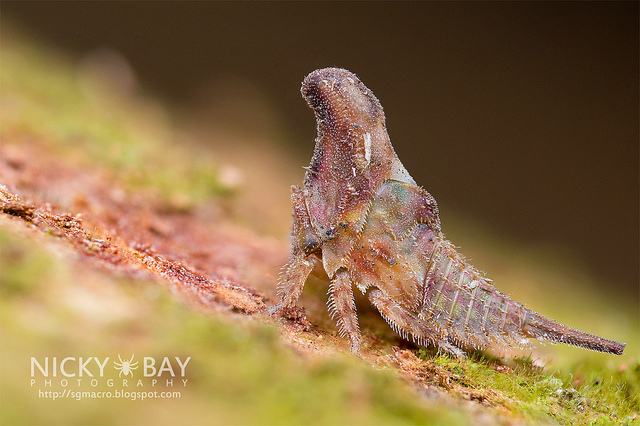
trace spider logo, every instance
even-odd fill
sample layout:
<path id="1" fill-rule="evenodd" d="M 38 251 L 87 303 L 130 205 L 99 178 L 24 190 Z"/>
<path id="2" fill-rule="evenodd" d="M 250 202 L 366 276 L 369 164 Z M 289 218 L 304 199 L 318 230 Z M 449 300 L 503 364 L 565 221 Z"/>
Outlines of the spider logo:
<path id="1" fill-rule="evenodd" d="M 132 355 L 131 359 L 123 361 L 119 354 L 118 356 L 120 363 L 114 361 L 115 369 L 120 370 L 119 377 L 123 374 L 126 376 L 131 375 L 133 378 L 133 370 L 137 369 L 138 362 L 132 362 L 135 355 Z"/>

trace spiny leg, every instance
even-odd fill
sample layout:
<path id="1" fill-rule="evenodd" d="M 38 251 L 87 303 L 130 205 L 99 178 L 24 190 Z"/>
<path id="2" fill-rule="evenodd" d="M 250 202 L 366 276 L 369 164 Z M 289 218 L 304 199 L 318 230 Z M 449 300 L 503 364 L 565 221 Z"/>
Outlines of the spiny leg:
<path id="1" fill-rule="evenodd" d="M 305 201 L 304 193 L 302 189 L 294 185 L 291 189 L 292 217 L 292 255 L 289 261 L 284 266 L 278 281 L 278 294 L 281 298 L 279 303 L 269 308 L 268 313 L 272 315 L 280 312 L 285 308 L 294 306 L 301 293 L 307 278 L 313 269 L 317 260 L 314 253 L 319 247 L 319 241 L 311 223 Z"/>
<path id="2" fill-rule="evenodd" d="M 337 318 L 338 330 L 341 337 L 348 336 L 351 342 L 351 350 L 354 354 L 359 352 L 361 341 L 361 335 L 358 322 L 351 279 L 346 269 L 340 268 L 331 280 L 331 284 L 329 292 L 329 309 L 332 317 Z"/>
<path id="3" fill-rule="evenodd" d="M 308 276 L 314 268 L 314 259 L 310 256 L 303 257 L 301 256 L 294 256 L 283 268 L 282 272 L 279 278 L 277 291 L 281 298 L 280 302 L 268 309 L 269 316 L 279 313 L 285 308 L 294 306 L 301 293 Z"/>
<path id="4" fill-rule="evenodd" d="M 380 290 L 375 290 L 369 293 L 368 297 L 370 301 L 378 310 L 393 329 L 404 338 L 408 340 L 408 334 L 420 345 L 433 344 L 446 351 L 458 357 L 464 358 L 464 353 L 457 347 L 449 342 L 446 336 L 442 337 L 439 334 L 437 325 L 427 322 L 425 319 L 415 315 L 405 309 L 393 299 Z"/>

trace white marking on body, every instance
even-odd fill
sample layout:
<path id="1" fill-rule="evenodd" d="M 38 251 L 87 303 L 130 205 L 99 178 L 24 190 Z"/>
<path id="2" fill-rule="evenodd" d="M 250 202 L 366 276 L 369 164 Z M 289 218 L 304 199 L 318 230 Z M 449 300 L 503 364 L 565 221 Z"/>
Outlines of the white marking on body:
<path id="1" fill-rule="evenodd" d="M 366 158 L 367 165 L 369 165 L 371 156 L 371 137 L 369 133 L 365 133 L 364 136 L 365 160 Z"/>
<path id="2" fill-rule="evenodd" d="M 469 326 L 468 326 L 470 318 L 471 313 L 475 302 L 476 296 L 476 290 L 477 286 L 473 286 L 473 287 L 470 286 L 472 293 L 470 299 L 470 301 L 463 328 L 466 334 L 469 335 Z M 472 283 L 477 283 L 477 281 L 472 281 Z"/>
<path id="3" fill-rule="evenodd" d="M 448 262 L 446 266 L 445 271 L 440 278 L 440 283 L 439 287 L 437 291 L 437 296 L 435 301 L 434 306 L 437 306 L 439 304 L 441 296 L 442 296 L 442 291 L 446 283 L 446 278 L 448 275 L 451 268 L 451 265 L 453 258 L 449 257 Z M 442 313 L 441 309 L 439 312 L 438 310 L 438 317 Z"/>
<path id="4" fill-rule="evenodd" d="M 468 289 L 472 290 L 479 286 L 480 285 L 479 281 L 478 281 L 474 279 L 475 280 L 473 280 L 467 284 Z"/>
<path id="5" fill-rule="evenodd" d="M 484 306 L 485 311 L 482 323 L 482 328 L 485 332 L 489 332 L 486 328 L 486 323 L 488 319 L 489 313 L 493 299 L 493 294 L 489 294 L 489 297 Z"/>

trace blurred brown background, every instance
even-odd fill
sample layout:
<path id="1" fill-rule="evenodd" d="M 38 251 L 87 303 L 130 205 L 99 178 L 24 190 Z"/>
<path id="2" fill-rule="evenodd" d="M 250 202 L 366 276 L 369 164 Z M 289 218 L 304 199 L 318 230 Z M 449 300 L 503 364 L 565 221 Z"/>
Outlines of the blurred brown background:
<path id="1" fill-rule="evenodd" d="M 282 141 L 308 162 L 316 133 L 313 117 L 297 91 L 304 75 L 317 68 L 340 65 L 356 73 L 378 97 L 385 109 L 390 136 L 397 153 L 417 182 L 431 192 L 443 207 L 443 227 L 458 214 L 521 243 L 557 247 L 581 260 L 590 271 L 602 277 L 603 285 L 639 299 L 639 136 L 639 49 L 638 2 L 362 3 L 68 2 L 5 2 L 1 3 L 2 18 L 48 42 L 81 56 L 103 47 L 121 52 L 129 61 L 145 90 L 187 110 L 196 107 L 215 82 L 241 82 L 254 88 L 272 106 Z M 260 118 L 243 117 L 241 110 L 229 108 L 227 120 L 244 122 L 246 129 L 261 128 Z"/>

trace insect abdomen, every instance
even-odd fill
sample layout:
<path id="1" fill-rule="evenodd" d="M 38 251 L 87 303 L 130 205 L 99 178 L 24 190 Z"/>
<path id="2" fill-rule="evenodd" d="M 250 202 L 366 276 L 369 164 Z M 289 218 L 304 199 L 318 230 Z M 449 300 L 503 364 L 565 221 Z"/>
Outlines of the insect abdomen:
<path id="1" fill-rule="evenodd" d="M 521 330 L 521 319 L 526 310 L 523 306 L 497 290 L 455 250 L 450 242 L 440 235 L 432 235 L 427 245 L 428 267 L 426 272 L 423 302 L 420 315 L 438 326 L 449 341 L 459 346 L 469 346 L 477 348 L 484 348 L 495 342 L 505 345 L 523 346 L 523 336 Z"/>
<path id="2" fill-rule="evenodd" d="M 531 338 L 563 343 L 603 352 L 621 354 L 626 345 L 574 329 L 547 318 L 525 307 L 498 290 L 457 252 L 451 243 L 438 233 L 434 232 L 426 241 L 427 268 L 426 272 L 422 307 L 419 316 L 439 327 L 438 334 L 460 347 L 484 348 L 494 343 L 504 346 L 527 347 Z"/>
<path id="3" fill-rule="evenodd" d="M 620 355 L 623 353 L 626 344 L 610 340 L 572 328 L 545 317 L 533 311 L 529 311 L 529 315 L 523 328 L 523 332 L 528 335 L 537 339 L 553 341 L 580 347 L 591 350 Z"/>

